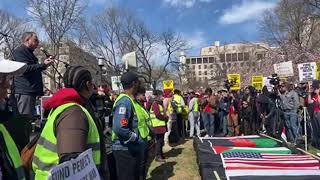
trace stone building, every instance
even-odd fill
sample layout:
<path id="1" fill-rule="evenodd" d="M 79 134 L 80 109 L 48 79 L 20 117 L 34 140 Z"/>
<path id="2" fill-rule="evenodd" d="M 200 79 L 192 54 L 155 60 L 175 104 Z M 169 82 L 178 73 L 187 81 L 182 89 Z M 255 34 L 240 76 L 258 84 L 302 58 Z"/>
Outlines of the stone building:
<path id="1" fill-rule="evenodd" d="M 91 73 L 93 77 L 93 82 L 98 85 L 102 81 L 103 84 L 108 83 L 105 76 L 101 76 L 101 70 L 99 66 L 98 65 L 97 57 L 90 53 L 85 51 L 77 46 L 76 44 L 70 41 L 62 43 L 61 44 L 59 50 L 59 60 L 71 65 L 80 65 L 86 67 Z M 62 78 L 58 76 L 60 75 L 54 72 L 56 71 L 51 67 L 44 73 L 43 74 L 43 78 L 45 87 L 51 90 L 55 90 L 58 86 L 59 81 L 61 86 L 62 84 Z M 60 72 L 61 75 L 63 75 L 66 69 L 66 65 L 64 63 L 60 62 L 59 61 L 58 66 L 56 69 Z M 35 53 L 39 55 L 38 58 L 42 60 L 45 58 L 42 53 L 37 50 Z M 53 79 L 52 74 L 54 74 L 55 73 L 55 77 Z"/>
<path id="2" fill-rule="evenodd" d="M 249 68 L 257 71 L 269 48 L 268 44 L 260 43 L 242 43 L 228 44 L 221 46 L 219 42 L 216 41 L 214 45 L 202 48 L 201 51 L 200 56 L 195 56 L 185 57 L 185 69 L 186 73 L 185 73 L 188 83 L 196 82 L 196 84 L 211 85 L 222 86 L 223 81 L 226 80 L 226 74 L 231 73 L 238 73 L 243 74 L 244 69 Z"/>

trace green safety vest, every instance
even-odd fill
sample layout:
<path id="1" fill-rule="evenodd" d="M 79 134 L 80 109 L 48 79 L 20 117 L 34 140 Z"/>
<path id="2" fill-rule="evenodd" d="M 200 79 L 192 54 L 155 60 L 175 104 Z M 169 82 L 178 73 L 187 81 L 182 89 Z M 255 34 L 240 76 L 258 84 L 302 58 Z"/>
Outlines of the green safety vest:
<path id="1" fill-rule="evenodd" d="M 194 102 L 193 112 L 199 112 L 199 107 L 198 100 L 197 98 Z"/>
<path id="2" fill-rule="evenodd" d="M 25 175 L 23 165 L 22 167 L 22 162 L 19 151 L 18 150 L 15 143 L 9 133 L 6 129 L 1 123 L 0 126 L 0 131 L 3 136 L 6 145 L 7 151 L 8 149 L 9 157 L 10 159 L 13 164 L 12 165 L 15 169 L 17 176 L 19 180 L 23 180 L 25 179 Z"/>
<path id="3" fill-rule="evenodd" d="M 173 99 L 176 103 L 178 108 L 177 111 L 177 113 L 182 113 L 182 107 L 181 103 L 182 97 L 180 95 L 176 95 L 176 93 L 173 97 Z"/>
<path id="4" fill-rule="evenodd" d="M 151 108 L 150 111 L 150 116 L 152 124 L 152 127 L 157 127 L 166 126 L 166 122 L 162 120 L 160 120 L 157 118 L 156 117 L 154 113 L 153 108 Z M 160 113 L 163 114 L 163 109 L 162 105 L 158 104 L 159 105 Z"/>
<path id="5" fill-rule="evenodd" d="M 76 103 L 69 103 L 62 105 L 55 109 L 56 110 L 51 110 L 46 123 L 38 140 L 34 154 L 32 165 L 36 180 L 47 180 L 49 173 L 50 169 L 59 164 L 59 157 L 57 151 L 57 141 L 54 130 L 55 128 L 55 121 L 59 115 L 65 111 L 68 108 L 75 105 L 79 106 L 86 115 L 88 122 L 89 126 L 89 130 L 87 138 L 87 149 L 92 148 L 93 155 L 93 159 L 97 167 L 99 168 L 101 161 L 100 139 L 98 130 L 96 125 L 91 115 L 85 108 L 80 105 Z"/>
<path id="6" fill-rule="evenodd" d="M 147 141 L 149 134 L 149 130 L 148 126 L 149 116 L 148 112 L 137 102 L 135 101 L 129 96 L 127 94 L 121 93 L 114 103 L 114 108 L 117 103 L 121 98 L 126 97 L 130 100 L 134 108 L 134 115 L 137 117 L 138 121 L 138 127 L 139 135 L 142 139 L 146 139 Z M 112 141 L 113 141 L 118 138 L 117 137 L 116 133 L 113 130 L 112 132 Z"/>

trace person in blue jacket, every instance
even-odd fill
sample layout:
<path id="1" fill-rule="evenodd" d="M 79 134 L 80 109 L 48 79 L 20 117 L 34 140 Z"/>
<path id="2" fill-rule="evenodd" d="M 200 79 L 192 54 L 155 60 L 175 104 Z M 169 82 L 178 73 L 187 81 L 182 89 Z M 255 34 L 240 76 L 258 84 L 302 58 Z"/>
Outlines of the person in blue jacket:
<path id="1" fill-rule="evenodd" d="M 124 91 L 119 95 L 114 104 L 113 111 L 113 117 L 112 148 L 116 163 L 117 179 L 120 180 L 134 179 L 135 180 L 146 179 L 145 168 L 143 162 L 148 142 L 147 137 L 149 134 L 149 130 L 147 124 L 143 122 L 141 116 L 144 116 L 139 107 L 138 103 L 134 97 L 136 96 L 141 84 L 137 74 L 133 72 L 127 72 L 121 76 L 121 81 Z"/>

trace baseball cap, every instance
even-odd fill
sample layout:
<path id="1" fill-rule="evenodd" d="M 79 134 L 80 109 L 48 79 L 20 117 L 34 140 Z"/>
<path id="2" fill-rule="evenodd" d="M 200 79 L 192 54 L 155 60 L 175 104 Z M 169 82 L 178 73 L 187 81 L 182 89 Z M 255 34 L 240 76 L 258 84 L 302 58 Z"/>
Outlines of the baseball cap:
<path id="1" fill-rule="evenodd" d="M 6 60 L 2 57 L 0 57 L 0 73 L 5 74 L 12 75 L 16 75 L 21 74 L 25 71 L 26 67 L 26 63 L 16 62 L 17 61 Z"/>
<path id="2" fill-rule="evenodd" d="M 139 80 L 138 75 L 135 73 L 130 71 L 128 72 L 127 72 L 122 75 L 120 81 L 121 79 L 121 83 L 124 89 L 128 88 L 133 82 Z"/>

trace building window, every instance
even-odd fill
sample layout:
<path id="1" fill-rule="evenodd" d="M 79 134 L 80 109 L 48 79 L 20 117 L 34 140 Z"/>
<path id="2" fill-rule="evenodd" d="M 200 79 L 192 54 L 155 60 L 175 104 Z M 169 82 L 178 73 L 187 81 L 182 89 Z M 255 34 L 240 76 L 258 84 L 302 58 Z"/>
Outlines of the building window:
<path id="1" fill-rule="evenodd" d="M 192 65 L 192 69 L 195 69 L 195 65 Z"/>
<path id="2" fill-rule="evenodd" d="M 199 77 L 199 81 L 202 81 L 202 79 L 203 78 Z"/>
<path id="3" fill-rule="evenodd" d="M 209 52 L 212 52 L 212 48 L 209 48 Z"/>
<path id="4" fill-rule="evenodd" d="M 204 58 L 203 59 L 203 63 L 208 63 L 208 58 L 206 57 Z"/>
<path id="5" fill-rule="evenodd" d="M 213 69 L 213 65 L 211 63 L 210 68 L 211 69 Z"/>
<path id="6" fill-rule="evenodd" d="M 192 58 L 191 61 L 192 64 L 196 64 L 196 58 Z"/>
<path id="7" fill-rule="evenodd" d="M 229 62 L 232 60 L 231 54 L 226 54 L 226 61 Z"/>
<path id="8" fill-rule="evenodd" d="M 194 77 L 194 81 L 196 81 L 196 77 Z"/>
<path id="9" fill-rule="evenodd" d="M 186 64 L 190 64 L 190 59 L 188 57 L 186 60 Z"/>
<path id="10" fill-rule="evenodd" d="M 204 65 L 204 69 L 207 69 L 207 65 Z"/>
<path id="11" fill-rule="evenodd" d="M 249 59 L 249 52 L 245 52 L 244 55 L 244 61 L 248 61 Z"/>
<path id="12" fill-rule="evenodd" d="M 264 58 L 265 56 L 265 54 L 257 54 L 257 59 L 260 60 Z"/>
<path id="13" fill-rule="evenodd" d="M 198 65 L 198 69 L 201 69 L 201 66 L 203 65 Z"/>
<path id="14" fill-rule="evenodd" d="M 202 74 L 200 70 L 198 74 L 201 75 L 202 75 Z"/>
<path id="15" fill-rule="evenodd" d="M 212 71 L 211 69 L 210 74 L 213 75 L 214 73 L 213 69 Z"/>
<path id="16" fill-rule="evenodd" d="M 202 58 L 197 58 L 197 64 L 202 64 Z"/>
<path id="17" fill-rule="evenodd" d="M 207 75 L 207 71 L 206 72 L 205 70 L 204 75 Z"/>
<path id="18" fill-rule="evenodd" d="M 238 53 L 238 61 L 243 61 L 243 55 L 245 54 L 241 53 Z"/>
<path id="19" fill-rule="evenodd" d="M 219 55 L 220 59 L 221 62 L 225 62 L 225 54 L 221 54 Z"/>
<path id="20" fill-rule="evenodd" d="M 196 76 L 196 72 L 193 72 L 193 76 Z"/>
<path id="21" fill-rule="evenodd" d="M 237 61 L 237 53 L 233 53 L 232 56 L 232 61 Z"/>
<path id="22" fill-rule="evenodd" d="M 207 79 L 209 78 L 205 77 L 205 81 L 209 80 Z"/>
<path id="23" fill-rule="evenodd" d="M 214 63 L 214 57 L 209 57 L 209 63 Z"/>

